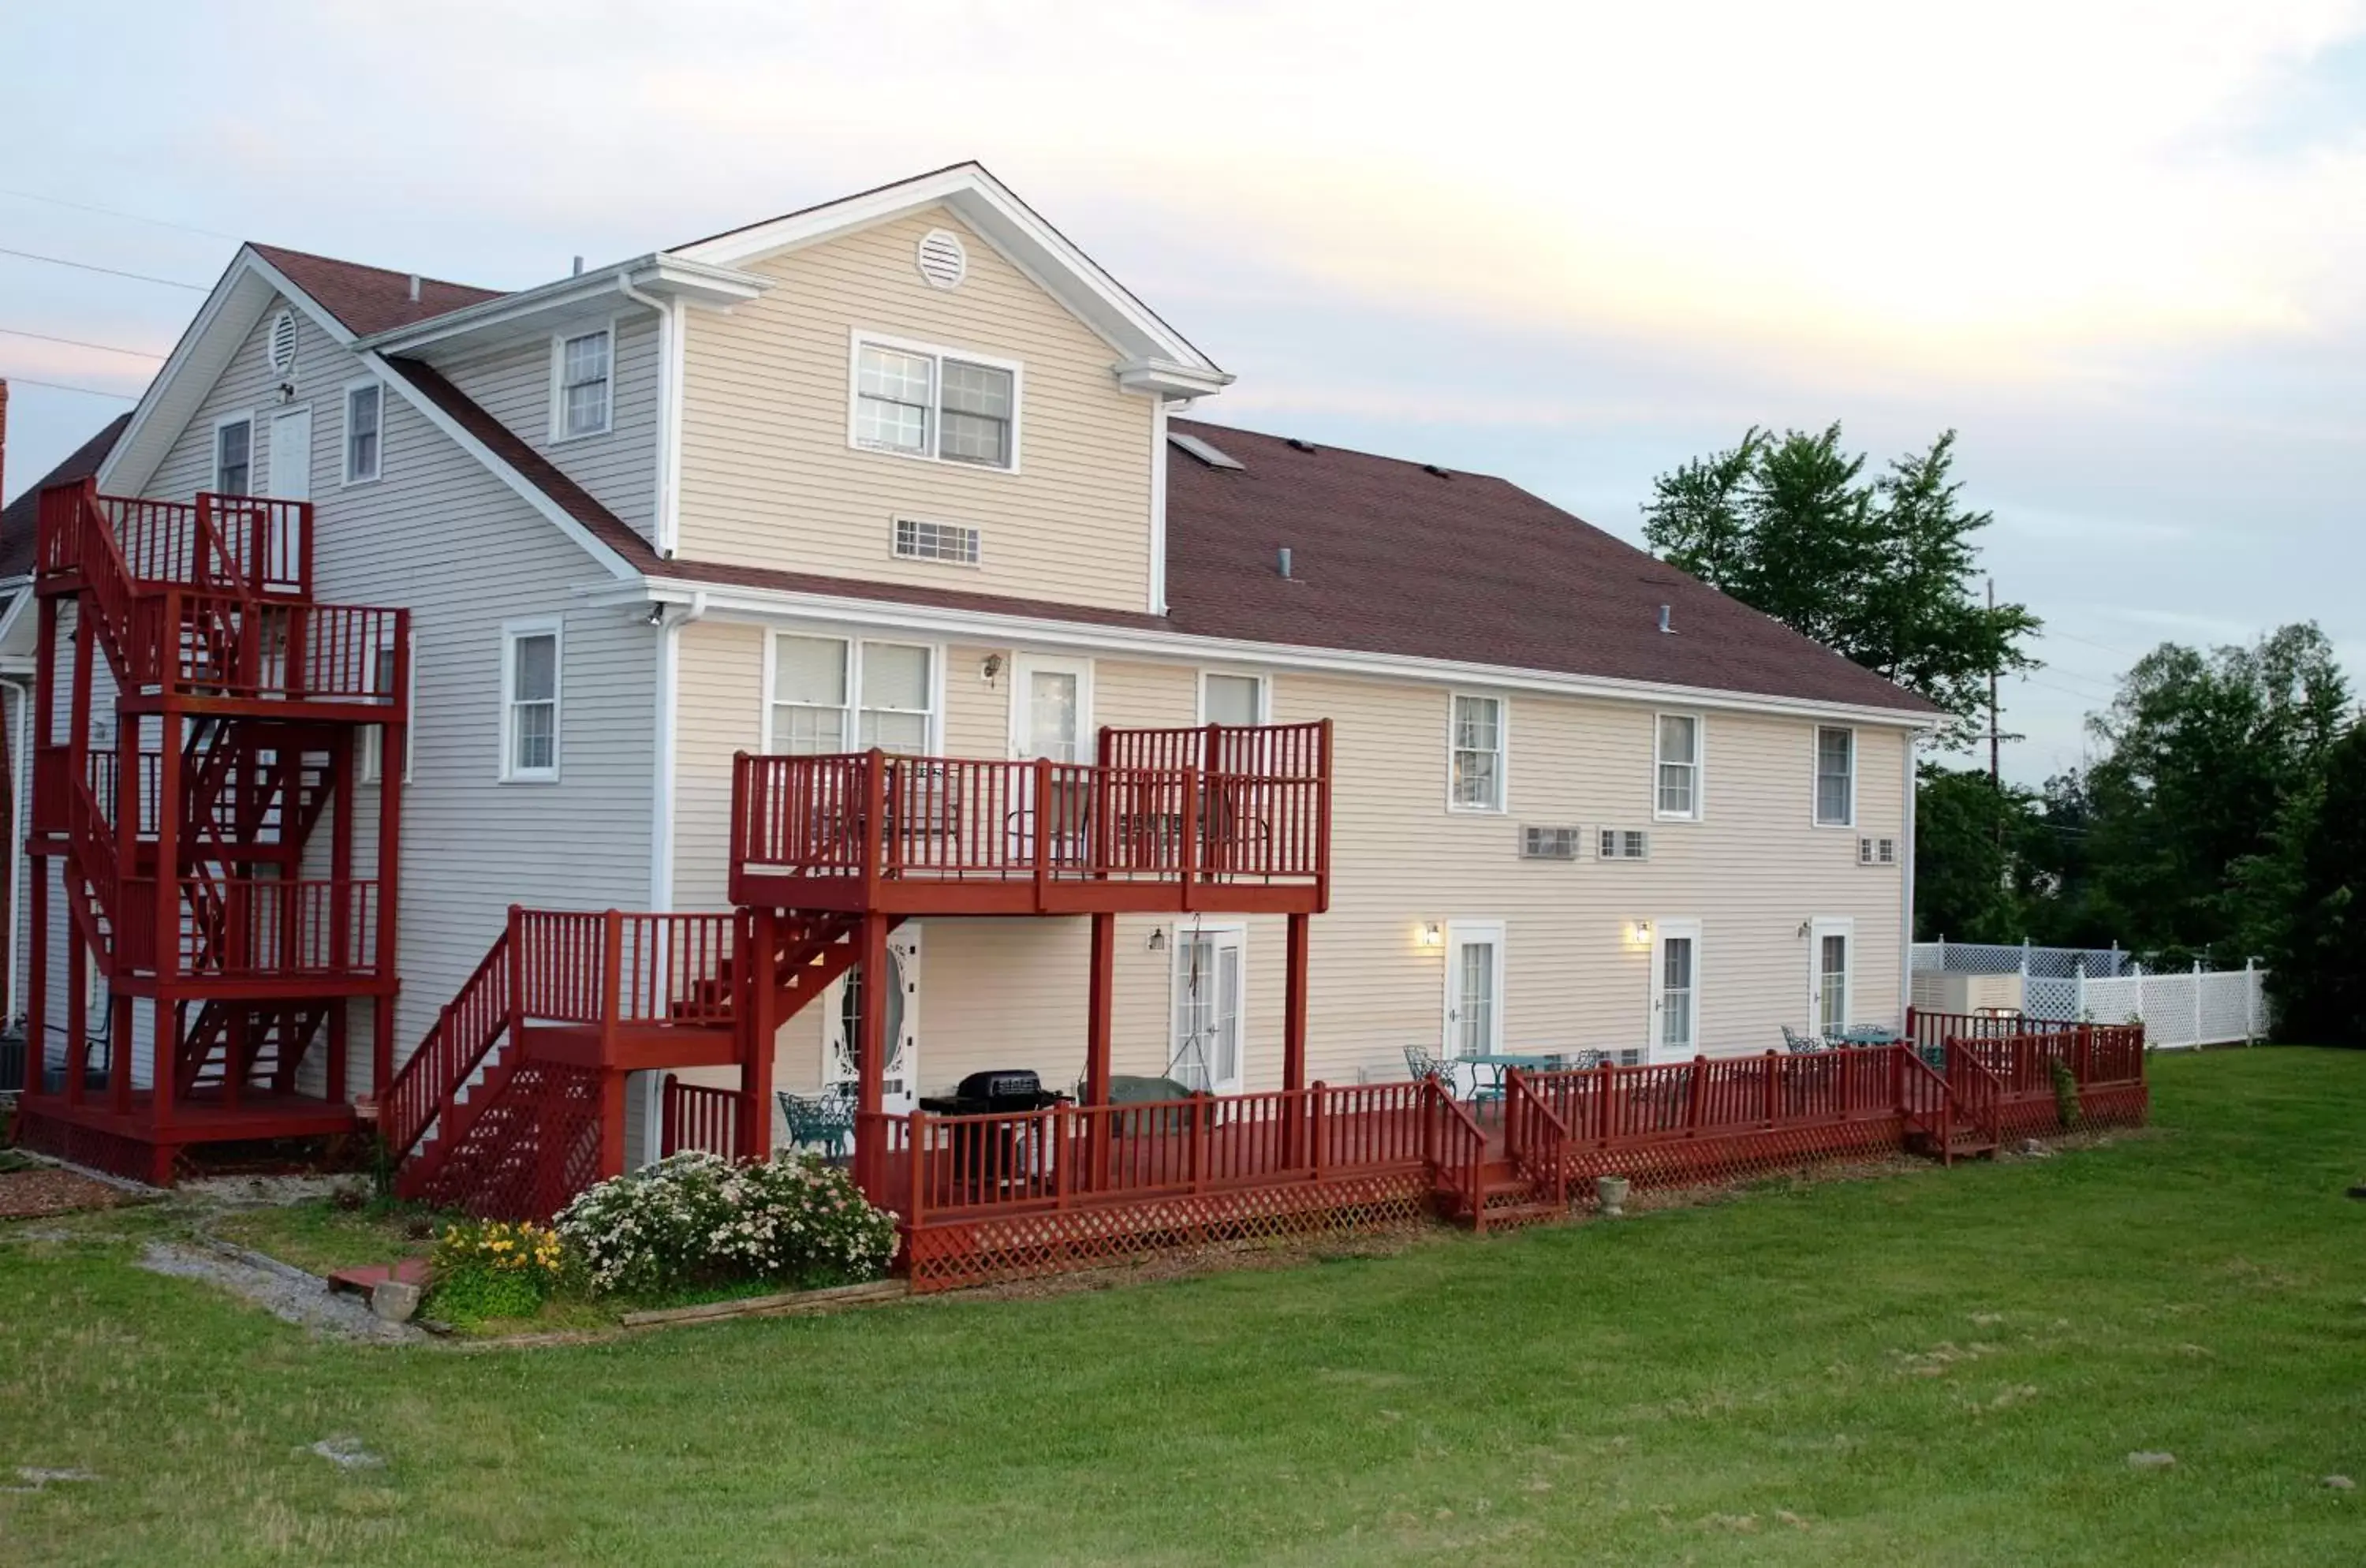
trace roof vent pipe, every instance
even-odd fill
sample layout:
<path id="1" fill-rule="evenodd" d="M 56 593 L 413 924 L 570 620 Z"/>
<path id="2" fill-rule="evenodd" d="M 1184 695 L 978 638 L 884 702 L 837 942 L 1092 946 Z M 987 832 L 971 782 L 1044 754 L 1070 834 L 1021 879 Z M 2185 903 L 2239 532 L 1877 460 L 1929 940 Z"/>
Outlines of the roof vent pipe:
<path id="1" fill-rule="evenodd" d="M 1279 549 L 1279 574 L 1284 580 L 1292 580 L 1292 552 L 1290 547 L 1284 547 Z"/>
<path id="2" fill-rule="evenodd" d="M 409 275 L 408 283 L 408 295 L 411 302 L 415 303 L 421 301 L 422 281 L 420 275 Z"/>
<path id="3" fill-rule="evenodd" d="M 571 276 L 580 276 L 584 270 L 584 259 L 582 255 L 577 254 L 572 257 Z"/>
<path id="4" fill-rule="evenodd" d="M 1675 630 L 1672 623 L 1672 606 L 1664 604 L 1660 608 L 1658 628 L 1662 634 L 1674 635 Z"/>

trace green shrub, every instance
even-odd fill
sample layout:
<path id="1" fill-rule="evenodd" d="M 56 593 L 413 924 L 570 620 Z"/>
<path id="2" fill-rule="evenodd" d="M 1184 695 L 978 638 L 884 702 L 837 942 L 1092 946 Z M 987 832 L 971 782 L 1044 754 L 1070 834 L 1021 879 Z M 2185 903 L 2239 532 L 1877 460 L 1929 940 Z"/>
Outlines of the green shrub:
<path id="1" fill-rule="evenodd" d="M 846 1173 L 808 1154 L 783 1153 L 769 1160 L 734 1164 L 712 1154 L 692 1150 L 606 1181 L 580 1195 L 557 1219 L 558 1232 L 582 1264 L 591 1288 L 596 1292 L 646 1295 L 744 1280 L 772 1280 L 794 1285 L 853 1282 L 883 1276 L 893 1256 L 896 1235 L 892 1215 L 869 1204 Z"/>
<path id="2" fill-rule="evenodd" d="M 563 1244 L 555 1230 L 528 1224 L 468 1223 L 450 1225 L 437 1240 L 430 1259 L 431 1288 L 422 1307 L 428 1315 L 456 1323 L 532 1316 L 557 1288 L 566 1269 Z"/>
<path id="3" fill-rule="evenodd" d="M 2065 1129 L 2074 1128 L 2080 1119 L 2082 1111 L 2078 1081 L 2075 1074 L 2066 1062 L 2056 1059 L 2050 1063 L 2050 1074 L 2059 1125 Z"/>

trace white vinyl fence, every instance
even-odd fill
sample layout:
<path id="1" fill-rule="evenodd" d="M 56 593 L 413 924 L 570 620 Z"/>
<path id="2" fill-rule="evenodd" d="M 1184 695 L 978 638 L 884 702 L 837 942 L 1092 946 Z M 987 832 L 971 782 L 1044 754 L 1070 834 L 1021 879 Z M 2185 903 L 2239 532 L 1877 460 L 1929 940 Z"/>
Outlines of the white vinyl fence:
<path id="1" fill-rule="evenodd" d="M 2197 964 L 2192 970 L 2149 974 L 2122 949 L 2086 950 L 1939 942 L 1913 945 L 1914 968 L 1982 974 L 2021 973 L 2023 976 L 2022 1011 L 2032 1018 L 2114 1023 L 2142 1021 L 2148 1046 L 2163 1049 L 2252 1041 L 2267 1035 L 2270 1023 L 2264 969 L 2205 972 Z"/>

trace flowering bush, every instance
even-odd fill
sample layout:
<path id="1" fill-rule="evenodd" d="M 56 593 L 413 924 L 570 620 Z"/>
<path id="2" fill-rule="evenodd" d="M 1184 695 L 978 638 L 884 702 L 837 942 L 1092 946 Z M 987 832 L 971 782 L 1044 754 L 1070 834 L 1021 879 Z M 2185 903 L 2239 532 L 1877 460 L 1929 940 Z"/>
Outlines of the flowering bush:
<path id="1" fill-rule="evenodd" d="M 432 1286 L 428 1305 L 434 1315 L 458 1322 L 531 1316 L 560 1281 L 567 1259 L 557 1231 L 529 1224 L 468 1223 L 449 1225 L 436 1241 L 430 1257 Z"/>
<path id="2" fill-rule="evenodd" d="M 557 1218 L 558 1234 L 580 1255 L 593 1292 L 644 1294 L 677 1288 L 746 1280 L 773 1280 L 800 1284 L 848 1282 L 878 1278 L 892 1259 L 896 1238 L 893 1216 L 869 1204 L 846 1173 L 808 1154 L 783 1153 L 768 1161 L 735 1164 L 710 1153 L 690 1150 L 600 1184 L 579 1195 Z"/>

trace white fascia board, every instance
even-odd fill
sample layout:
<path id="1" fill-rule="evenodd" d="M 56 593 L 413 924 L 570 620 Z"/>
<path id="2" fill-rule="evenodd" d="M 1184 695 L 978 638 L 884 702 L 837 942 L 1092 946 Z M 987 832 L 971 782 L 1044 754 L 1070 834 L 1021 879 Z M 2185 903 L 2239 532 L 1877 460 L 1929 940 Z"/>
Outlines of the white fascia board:
<path id="1" fill-rule="evenodd" d="M 1193 399 L 1213 395 L 1236 379 L 1231 373 L 1207 371 L 1168 361 L 1138 359 L 1126 361 L 1113 367 L 1121 389 L 1173 399 Z"/>
<path id="2" fill-rule="evenodd" d="M 30 659 L 36 651 L 33 635 L 37 618 L 26 613 L 36 598 L 30 591 L 31 578 L 27 575 L 0 580 L 0 593 L 6 596 L 6 608 L 0 610 L 0 670 L 5 670 L 10 660 Z"/>
<path id="3" fill-rule="evenodd" d="M 286 290 L 284 277 L 242 245 L 140 399 L 130 421 L 96 472 L 99 489 L 112 493 L 136 493 L 142 490 L 264 309 L 273 289 Z"/>
<path id="4" fill-rule="evenodd" d="M 726 267 L 791 251 L 939 204 L 952 208 L 967 225 L 1131 360 L 1167 362 L 1209 377 L 1230 377 L 981 166 L 966 164 L 675 249 L 667 254 Z"/>
<path id="5" fill-rule="evenodd" d="M 1887 708 L 1406 656 L 1193 636 L 1189 634 L 954 609 L 894 601 L 702 582 L 652 575 L 581 591 L 593 605 L 695 604 L 702 615 L 716 618 L 777 622 L 786 620 L 842 628 L 886 629 L 952 641 L 1011 644 L 1195 661 L 1233 661 L 1278 670 L 1685 706 L 1690 708 L 1853 722 L 1921 732 L 1935 728 L 1935 716 Z"/>
<path id="6" fill-rule="evenodd" d="M 772 287 L 772 280 L 724 267 L 663 255 L 648 255 L 482 302 L 360 340 L 360 346 L 388 354 L 411 355 L 434 347 L 447 348 L 539 332 L 550 319 L 607 311 L 611 298 L 631 291 L 696 305 L 725 308 L 758 298 Z"/>

